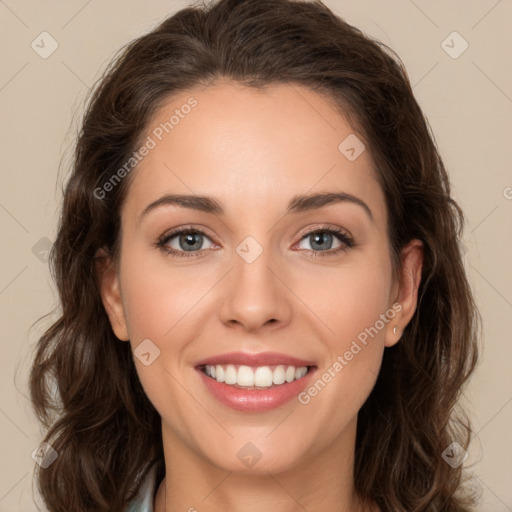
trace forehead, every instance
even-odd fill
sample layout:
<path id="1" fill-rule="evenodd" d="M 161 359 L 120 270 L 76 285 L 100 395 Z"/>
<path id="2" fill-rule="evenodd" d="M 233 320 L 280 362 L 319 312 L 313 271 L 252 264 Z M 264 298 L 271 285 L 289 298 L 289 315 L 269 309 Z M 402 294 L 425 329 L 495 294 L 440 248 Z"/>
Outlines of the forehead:
<path id="1" fill-rule="evenodd" d="M 363 147 L 364 140 L 327 98 L 303 86 L 286 84 L 272 85 L 259 90 L 231 82 L 220 82 L 202 89 L 196 88 L 169 98 L 149 121 L 141 140 L 150 148 L 134 170 L 124 207 L 134 214 L 164 194 L 192 194 L 214 196 L 223 204 L 227 215 L 239 216 L 249 212 L 261 214 L 274 209 L 282 211 L 292 196 L 319 191 L 340 191 L 357 196 L 370 205 L 376 217 L 385 220 L 386 215 L 383 194 L 377 181 L 371 156 Z"/>

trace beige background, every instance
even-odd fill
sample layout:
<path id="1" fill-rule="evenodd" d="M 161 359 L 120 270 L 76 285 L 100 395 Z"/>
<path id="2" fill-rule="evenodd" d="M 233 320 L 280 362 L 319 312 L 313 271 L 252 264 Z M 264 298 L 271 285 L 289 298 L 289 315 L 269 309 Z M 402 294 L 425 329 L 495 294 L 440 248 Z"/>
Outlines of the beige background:
<path id="1" fill-rule="evenodd" d="M 465 236 L 467 268 L 483 317 L 485 351 L 476 375 L 466 393 L 470 403 L 476 435 L 467 460 L 483 493 L 480 510 L 496 512 L 512 511 L 512 444 L 511 439 L 512 413 L 511 358 L 512 354 L 512 236 L 512 152 L 512 74 L 510 66 L 512 0 L 464 0 L 452 1 L 400 0 L 386 1 L 326 0 L 326 4 L 346 20 L 393 47 L 405 62 L 416 96 L 429 119 L 452 179 L 454 195 L 467 214 Z M 0 485 L 0 512 L 31 511 L 37 509 L 33 501 L 31 452 L 37 447 L 42 437 L 27 400 L 27 372 L 34 343 L 50 320 L 31 327 L 34 321 L 51 310 L 56 301 L 45 259 L 50 240 L 54 240 L 61 181 L 65 177 L 73 131 L 87 93 L 114 52 L 131 39 L 146 32 L 165 16 L 188 4 L 184 1 L 52 1 L 0 0 L 1 68 L 0 74 L 1 154 L 0 216 L 1 236 L 0 303 L 1 310 Z M 56 51 L 44 60 L 30 45 L 45 30 L 59 43 Z M 443 42 L 455 30 L 470 46 L 457 58 L 448 55 L 463 48 L 463 40 L 452 36 Z M 64 163 L 58 176 L 59 161 L 64 154 Z"/>

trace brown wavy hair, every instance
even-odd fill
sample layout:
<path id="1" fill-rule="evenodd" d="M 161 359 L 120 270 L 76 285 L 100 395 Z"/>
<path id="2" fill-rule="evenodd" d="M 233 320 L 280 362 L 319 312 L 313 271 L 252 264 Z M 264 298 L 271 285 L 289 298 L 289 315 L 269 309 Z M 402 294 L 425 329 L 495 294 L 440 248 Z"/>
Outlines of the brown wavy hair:
<path id="1" fill-rule="evenodd" d="M 470 510 L 472 499 L 464 489 L 462 467 L 453 470 L 440 455 L 453 440 L 467 449 L 471 435 L 470 421 L 458 404 L 464 386 L 477 363 L 480 317 L 464 270 L 462 250 L 463 212 L 450 195 L 449 179 L 428 122 L 414 97 L 407 73 L 399 57 L 389 48 L 344 21 L 319 1 L 265 0 L 221 0 L 208 7 L 192 6 L 182 9 L 147 34 L 129 43 L 113 60 L 91 93 L 77 140 L 72 171 L 65 188 L 58 234 L 49 259 L 61 306 L 58 319 L 39 339 L 30 376 L 30 390 L 33 406 L 46 431 L 45 440 L 58 452 L 58 458 L 46 469 L 36 467 L 37 485 L 50 512 L 124 510 L 151 466 L 157 463 L 159 480 L 165 475 L 160 417 L 139 383 L 129 344 L 117 341 L 103 306 L 98 287 L 95 256 L 101 247 L 116 259 L 119 253 L 120 208 L 131 180 L 128 176 L 100 199 L 93 192 L 106 183 L 141 144 L 151 116 L 170 96 L 226 78 L 256 89 L 272 84 L 301 84 L 323 95 L 346 115 L 372 155 L 389 213 L 388 233 L 392 249 L 394 271 L 399 275 L 401 248 L 415 237 L 424 243 L 424 259 L 417 308 L 399 343 L 385 350 L 379 379 L 358 415 L 354 476 L 357 493 L 365 500 L 377 502 L 383 512 L 460 512 Z"/>

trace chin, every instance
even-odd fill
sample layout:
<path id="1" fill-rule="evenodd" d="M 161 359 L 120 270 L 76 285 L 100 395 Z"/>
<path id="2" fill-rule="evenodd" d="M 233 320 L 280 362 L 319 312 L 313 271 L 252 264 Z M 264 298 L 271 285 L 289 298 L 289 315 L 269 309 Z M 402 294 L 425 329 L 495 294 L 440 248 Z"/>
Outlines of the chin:
<path id="1" fill-rule="evenodd" d="M 268 437 L 269 429 L 260 430 L 259 434 L 255 436 L 253 431 L 246 436 L 240 435 L 221 443 L 217 441 L 211 443 L 202 454 L 212 464 L 222 470 L 242 474 L 248 474 L 264 476 L 269 473 L 277 474 L 289 471 L 300 464 L 303 460 L 306 452 L 305 439 L 302 441 L 290 433 L 287 437 L 294 441 L 287 444 L 282 442 L 282 437 L 271 439 L 273 433 Z"/>

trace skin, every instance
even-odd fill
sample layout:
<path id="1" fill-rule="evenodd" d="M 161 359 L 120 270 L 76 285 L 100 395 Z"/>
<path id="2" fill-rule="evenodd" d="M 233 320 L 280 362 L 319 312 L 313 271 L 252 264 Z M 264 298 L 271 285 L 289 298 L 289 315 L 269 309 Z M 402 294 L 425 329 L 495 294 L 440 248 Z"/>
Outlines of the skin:
<path id="1" fill-rule="evenodd" d="M 387 229 L 387 210 L 368 150 L 351 162 L 337 148 L 354 130 L 323 96 L 299 85 L 275 85 L 258 92 L 227 80 L 175 96 L 162 106 L 148 125 L 147 135 L 193 95 L 199 103 L 140 163 L 133 175 L 121 213 L 121 249 L 119 266 L 110 263 L 100 276 L 102 298 L 117 338 L 130 342 L 133 350 L 148 337 L 161 353 L 148 367 L 135 358 L 138 374 L 147 395 L 161 416 L 166 472 L 155 501 L 155 511 L 295 511 L 302 507 L 310 512 L 329 510 L 379 510 L 375 507 L 362 507 L 354 491 L 353 468 L 357 414 L 375 384 L 385 347 L 394 345 L 415 311 L 423 256 L 421 242 L 414 240 L 403 249 L 400 282 L 393 278 Z M 317 362 L 319 376 L 350 348 L 352 341 L 398 302 L 403 308 L 306 406 L 294 399 L 277 409 L 261 413 L 236 412 L 210 396 L 194 366 L 200 359 L 232 351 L 274 351 Z M 199 257 L 174 258 L 154 245 L 159 236 L 173 228 L 191 225 L 206 232 Z M 373 221 L 361 206 L 348 202 L 335 203 L 316 210 L 284 215 L 288 202 L 294 195 L 329 191 L 350 193 L 365 202 L 372 212 Z M 161 206 L 140 217 L 147 205 L 168 193 L 215 196 L 226 212 L 218 215 L 172 205 Z M 314 238 L 304 236 L 322 227 L 338 227 L 349 233 L 357 245 L 339 253 L 315 258 L 311 255 L 343 246 L 335 237 L 314 250 Z M 264 249 L 261 255 L 250 264 L 238 255 L 235 248 L 249 235 Z M 262 457 L 252 468 L 245 467 L 236 454 L 248 441 L 257 447 Z M 177 235 L 168 245 L 185 253 Z"/>

